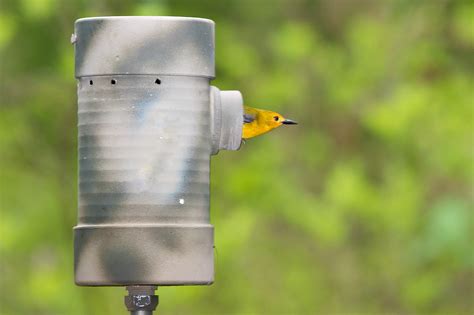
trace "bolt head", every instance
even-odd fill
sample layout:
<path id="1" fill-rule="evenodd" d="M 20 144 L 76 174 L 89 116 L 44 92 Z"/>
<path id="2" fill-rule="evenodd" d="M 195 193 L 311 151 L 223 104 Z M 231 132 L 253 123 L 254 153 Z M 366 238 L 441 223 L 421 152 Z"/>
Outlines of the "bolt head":
<path id="1" fill-rule="evenodd" d="M 135 295 L 131 295 L 125 296 L 124 301 L 127 308 L 130 311 L 146 310 L 153 311 L 155 310 L 159 302 L 158 296 L 154 295 L 151 295 L 137 294 Z"/>
<path id="2" fill-rule="evenodd" d="M 145 307 L 151 304 L 151 297 L 148 295 L 134 295 L 132 299 L 134 305 L 138 307 Z"/>

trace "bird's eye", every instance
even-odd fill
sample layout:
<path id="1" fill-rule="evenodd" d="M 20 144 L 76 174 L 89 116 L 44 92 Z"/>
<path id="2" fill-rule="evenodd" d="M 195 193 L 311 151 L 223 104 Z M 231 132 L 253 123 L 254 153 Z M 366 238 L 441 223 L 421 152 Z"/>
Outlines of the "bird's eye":
<path id="1" fill-rule="evenodd" d="M 278 116 L 274 116 L 274 120 L 277 121 L 279 120 L 279 117 Z"/>

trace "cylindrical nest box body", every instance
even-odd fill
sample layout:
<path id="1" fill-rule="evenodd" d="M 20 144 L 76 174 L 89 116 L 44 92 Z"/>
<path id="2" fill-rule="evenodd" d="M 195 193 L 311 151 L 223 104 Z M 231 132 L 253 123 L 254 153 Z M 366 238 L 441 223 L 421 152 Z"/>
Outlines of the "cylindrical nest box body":
<path id="1" fill-rule="evenodd" d="M 213 228 L 209 220 L 209 184 L 210 156 L 222 149 L 236 150 L 240 146 L 242 127 L 242 97 L 238 91 L 222 92 L 209 85 L 214 76 L 214 22 L 205 19 L 169 17 L 103 17 L 76 20 L 74 39 L 76 58 L 76 76 L 78 80 L 78 119 L 79 199 L 78 224 L 74 229 L 76 283 L 82 285 L 155 285 L 209 284 L 213 282 L 214 267 L 213 262 Z"/>

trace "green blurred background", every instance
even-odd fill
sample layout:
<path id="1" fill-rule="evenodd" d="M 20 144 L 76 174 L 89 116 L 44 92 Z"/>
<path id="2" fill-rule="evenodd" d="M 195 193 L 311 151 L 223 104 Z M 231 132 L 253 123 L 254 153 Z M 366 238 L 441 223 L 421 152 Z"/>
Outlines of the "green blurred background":
<path id="1" fill-rule="evenodd" d="M 301 123 L 296 127 L 286 127 L 247 142 L 239 152 L 222 152 L 212 160 L 212 221 L 216 229 L 216 283 L 209 287 L 170 287 L 158 289 L 161 301 L 157 314 L 474 314 L 473 194 L 474 106 L 474 3 L 470 1 L 285 0 L 185 1 L 2 0 L 0 10 L 0 48 L 1 82 L 0 86 L 1 240 L 0 313 L 4 315 L 21 314 L 127 314 L 123 304 L 124 288 L 79 288 L 73 284 L 72 228 L 76 219 L 77 182 L 76 147 L 76 101 L 72 46 L 69 42 L 75 18 L 106 15 L 170 15 L 203 17 L 215 20 L 217 77 L 213 83 L 223 89 L 241 89 L 248 105 L 275 110 Z"/>

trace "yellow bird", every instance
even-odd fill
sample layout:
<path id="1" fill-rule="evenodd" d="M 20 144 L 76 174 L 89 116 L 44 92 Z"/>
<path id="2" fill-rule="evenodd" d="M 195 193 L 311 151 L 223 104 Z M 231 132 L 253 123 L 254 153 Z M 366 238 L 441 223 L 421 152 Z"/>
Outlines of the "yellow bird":
<path id="1" fill-rule="evenodd" d="M 252 107 L 244 106 L 244 115 L 243 134 L 242 138 L 245 140 L 263 134 L 272 130 L 284 124 L 289 125 L 296 124 L 298 123 L 294 121 L 289 119 L 284 118 L 281 114 L 271 111 L 253 108 Z"/>

